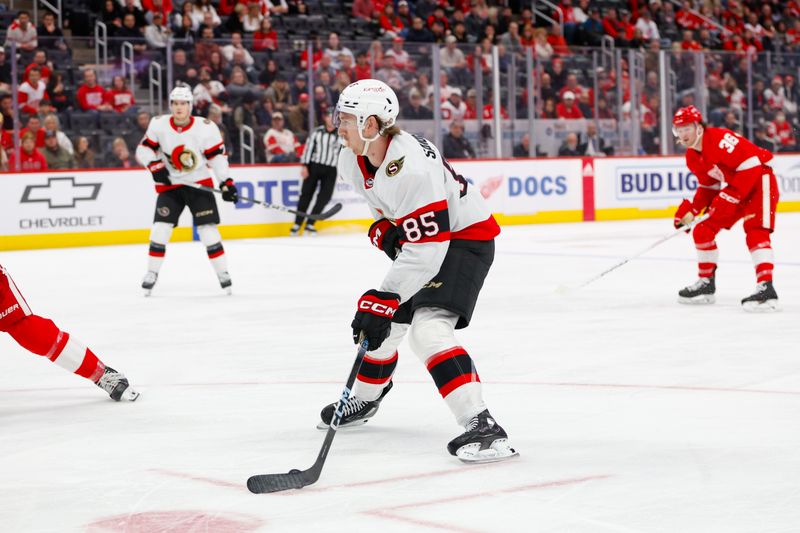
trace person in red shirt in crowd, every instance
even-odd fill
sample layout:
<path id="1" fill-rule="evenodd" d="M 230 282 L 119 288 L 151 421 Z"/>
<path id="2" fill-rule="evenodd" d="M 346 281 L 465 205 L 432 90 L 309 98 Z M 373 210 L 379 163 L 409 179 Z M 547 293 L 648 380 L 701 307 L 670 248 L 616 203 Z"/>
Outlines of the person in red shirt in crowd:
<path id="1" fill-rule="evenodd" d="M 47 164 L 44 155 L 38 151 L 34 134 L 30 132 L 26 132 L 22 137 L 22 141 L 19 162 L 19 172 L 34 172 L 47 170 Z M 12 172 L 17 170 L 16 154 L 13 150 L 9 157 L 9 168 Z"/>
<path id="2" fill-rule="evenodd" d="M 135 103 L 134 96 L 130 89 L 128 88 L 126 78 L 118 75 L 113 77 L 112 86 L 105 94 L 104 98 L 106 103 L 115 111 L 119 113 L 124 113 L 130 111 L 136 111 L 133 107 Z"/>
<path id="3" fill-rule="evenodd" d="M 354 67 L 355 78 L 353 78 L 353 81 L 357 81 L 365 79 L 369 79 L 373 78 L 372 73 L 372 68 L 367 59 L 368 57 L 366 52 L 362 51 L 357 54 L 356 59 L 356 64 Z"/>
<path id="4" fill-rule="evenodd" d="M 715 302 L 715 273 L 717 269 L 718 250 L 715 237 L 723 229 L 729 229 L 742 218 L 747 243 L 755 268 L 757 283 L 755 292 L 741 301 L 745 311 L 776 311 L 778 297 L 772 283 L 774 262 L 770 236 L 775 226 L 775 212 L 779 196 L 776 178 L 771 167 L 767 164 L 774 156 L 769 151 L 758 147 L 742 136 L 725 128 L 706 127 L 700 112 L 694 105 L 678 109 L 673 119 L 673 132 L 680 143 L 686 147 L 686 165 L 697 176 L 698 186 L 693 200 L 683 200 L 674 217 L 674 225 L 678 228 L 690 224 L 698 214 L 705 210 L 709 217 L 695 226 L 692 233 L 698 255 L 699 281 L 679 291 L 679 303 L 708 304 Z"/>
<path id="5" fill-rule="evenodd" d="M 312 68 L 316 70 L 320 61 L 324 54 L 323 51 L 323 47 L 321 38 L 315 30 L 312 30 L 309 35 L 309 40 L 313 42 L 312 53 Z M 305 71 L 308 67 L 308 50 L 305 46 L 300 56 L 300 67 Z"/>
<path id="6" fill-rule="evenodd" d="M 143 9 L 151 13 L 161 12 L 165 20 L 169 20 L 169 16 L 173 11 L 173 4 L 172 0 L 142 0 L 141 4 Z"/>
<path id="7" fill-rule="evenodd" d="M 262 51 L 267 50 L 274 51 L 278 49 L 278 35 L 276 30 L 272 26 L 270 18 L 266 17 L 261 21 L 260 29 L 253 33 L 253 51 Z"/>
<path id="8" fill-rule="evenodd" d="M 375 3 L 371 0 L 354 0 L 352 7 L 352 16 L 355 18 L 359 18 L 366 21 L 371 21 L 376 10 Z"/>
<path id="9" fill-rule="evenodd" d="M 40 68 L 34 67 L 28 73 L 29 79 L 21 84 L 18 89 L 18 101 L 21 106 L 20 111 L 27 114 L 33 114 L 38 113 L 39 102 L 44 99 L 48 98 L 46 90 L 46 84 L 41 79 Z"/>
<path id="10" fill-rule="evenodd" d="M 778 146 L 780 151 L 793 151 L 796 147 L 796 139 L 794 135 L 792 125 L 786 119 L 786 115 L 782 110 L 776 113 L 774 120 L 767 124 L 767 134 Z"/>
<path id="11" fill-rule="evenodd" d="M 390 37 L 400 36 L 400 34 L 404 28 L 404 23 L 395 13 L 393 4 L 390 2 L 384 6 L 382 14 L 379 20 L 379 24 L 383 35 Z"/>
<path id="12" fill-rule="evenodd" d="M 551 26 L 548 34 L 547 41 L 552 47 L 554 54 L 562 56 L 570 55 L 570 51 L 566 40 L 559 25 L 557 24 Z"/>
<path id="13" fill-rule="evenodd" d="M 35 53 L 32 62 L 26 68 L 23 76 L 23 80 L 28 80 L 29 73 L 34 67 L 39 69 L 42 81 L 47 85 L 52 72 L 48 65 L 46 51 L 42 49 L 38 49 Z"/>
<path id="14" fill-rule="evenodd" d="M 466 120 L 477 118 L 477 94 L 476 89 L 472 88 L 467 91 L 466 104 L 466 110 L 463 118 Z M 482 118 L 485 120 L 492 120 L 494 117 L 493 95 L 489 90 L 484 93 L 484 102 L 482 113 Z M 501 105 L 501 115 L 503 119 L 509 119 L 508 113 L 504 106 Z"/>
<path id="15" fill-rule="evenodd" d="M 800 44 L 800 18 L 796 18 L 793 22 L 793 27 L 789 29 L 786 33 L 786 41 L 788 46 L 795 50 L 797 50 Z"/>
<path id="16" fill-rule="evenodd" d="M 689 30 L 685 30 L 683 33 L 683 37 L 680 44 L 683 51 L 698 51 L 703 49 L 699 42 L 694 39 L 693 31 Z"/>
<path id="17" fill-rule="evenodd" d="M 573 93 L 577 99 L 583 94 L 587 93 L 587 89 L 583 87 L 578 83 L 577 76 L 574 74 L 568 74 L 566 78 L 566 82 L 564 87 L 559 91 L 559 96 L 563 99 L 564 94 L 569 91 Z"/>
<path id="18" fill-rule="evenodd" d="M 84 69 L 84 83 L 78 88 L 76 96 L 80 108 L 84 111 L 109 111 L 113 109 L 105 100 L 105 89 L 97 84 L 97 77 L 95 69 Z"/>
<path id="19" fill-rule="evenodd" d="M 41 125 L 41 121 L 38 115 L 31 115 L 28 119 L 26 126 L 20 130 L 20 138 L 29 133 L 34 136 L 35 146 L 39 148 L 44 147 L 44 137 L 46 132 Z"/>
<path id="20" fill-rule="evenodd" d="M 438 22 L 442 24 L 444 31 L 447 32 L 450 28 L 449 19 L 446 17 L 444 9 L 442 6 L 437 6 L 432 15 L 429 16 L 427 20 L 427 27 L 432 30 L 434 22 Z"/>
<path id="21" fill-rule="evenodd" d="M 562 96 L 563 101 L 556 106 L 556 116 L 560 119 L 583 119 L 584 117 L 580 109 L 576 104 L 576 98 L 574 93 L 570 91 L 565 91 Z"/>
<path id="22" fill-rule="evenodd" d="M 703 26 L 703 21 L 697 14 L 692 12 L 691 2 L 684 0 L 682 7 L 676 14 L 676 22 L 678 26 L 686 30 L 698 30 Z"/>

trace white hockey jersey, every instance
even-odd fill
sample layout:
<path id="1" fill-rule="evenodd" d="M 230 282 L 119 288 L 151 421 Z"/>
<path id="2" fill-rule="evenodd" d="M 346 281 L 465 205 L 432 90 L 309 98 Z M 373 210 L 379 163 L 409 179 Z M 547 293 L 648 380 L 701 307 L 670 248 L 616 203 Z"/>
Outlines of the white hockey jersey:
<path id="1" fill-rule="evenodd" d="M 499 234 L 500 228 L 489 211 L 479 191 L 454 171 L 435 146 L 424 138 L 404 131 L 391 138 L 384 161 L 374 174 L 370 173 L 366 159 L 345 148 L 341 152 L 338 164 L 338 174 L 354 184 L 356 190 L 365 197 L 376 218 L 385 217 L 398 226 L 402 248 L 379 289 L 399 294 L 402 301 L 407 301 L 438 273 L 448 249 L 450 240 L 489 241 Z"/>
<path id="2" fill-rule="evenodd" d="M 151 119 L 145 135 L 136 151 L 136 158 L 144 167 L 160 158 L 165 164 L 170 173 L 170 177 L 184 181 L 189 181 L 208 186 L 215 186 L 211 177 L 211 168 L 217 180 L 222 181 L 229 177 L 229 166 L 221 134 L 217 125 L 205 118 L 192 116 L 189 123 L 183 127 L 175 125 L 172 115 L 161 115 Z M 160 193 L 181 186 L 156 183 L 156 191 Z"/>

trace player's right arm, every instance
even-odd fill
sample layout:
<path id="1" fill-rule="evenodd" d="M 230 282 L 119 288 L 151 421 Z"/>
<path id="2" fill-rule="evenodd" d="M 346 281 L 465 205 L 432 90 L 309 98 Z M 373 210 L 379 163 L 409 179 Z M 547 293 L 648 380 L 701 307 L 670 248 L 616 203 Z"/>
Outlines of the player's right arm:
<path id="1" fill-rule="evenodd" d="M 159 154 L 161 150 L 159 142 L 158 128 L 156 124 L 159 117 L 155 117 L 151 119 L 144 137 L 137 147 L 135 156 L 138 161 L 150 171 L 155 182 L 168 185 L 172 183 L 169 178 L 169 171 Z"/>

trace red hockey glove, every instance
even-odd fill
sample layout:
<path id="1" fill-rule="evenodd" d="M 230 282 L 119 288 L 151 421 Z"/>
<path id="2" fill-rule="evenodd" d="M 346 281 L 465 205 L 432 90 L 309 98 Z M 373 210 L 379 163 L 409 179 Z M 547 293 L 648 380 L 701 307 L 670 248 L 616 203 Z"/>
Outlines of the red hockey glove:
<path id="1" fill-rule="evenodd" d="M 738 218 L 737 213 L 740 202 L 737 192 L 731 190 L 730 187 L 726 187 L 712 200 L 709 210 L 709 220 L 712 220 L 715 224 L 724 229 L 730 229 Z"/>
<path id="2" fill-rule="evenodd" d="M 686 199 L 685 198 L 678 208 L 674 216 L 674 225 L 676 229 L 690 224 L 698 212 L 693 206 L 692 202 Z"/>
<path id="3" fill-rule="evenodd" d="M 397 293 L 369 290 L 359 299 L 355 316 L 351 324 L 354 343 L 358 344 L 362 330 L 368 342 L 368 350 L 374 350 L 380 347 L 390 333 L 392 320 L 400 304 L 400 297 Z"/>
<path id="4" fill-rule="evenodd" d="M 220 182 L 220 189 L 222 192 L 222 200 L 235 203 L 238 201 L 238 191 L 232 179 L 228 178 Z"/>
<path id="5" fill-rule="evenodd" d="M 169 172 L 166 167 L 166 166 L 162 160 L 157 160 L 148 164 L 147 167 L 151 173 L 154 181 L 166 185 L 170 185 Z"/>
<path id="6" fill-rule="evenodd" d="M 395 260 L 401 247 L 399 242 L 400 236 L 397 227 L 385 218 L 381 218 L 373 223 L 368 230 L 368 236 L 372 244 L 377 248 L 385 253 L 391 260 Z"/>

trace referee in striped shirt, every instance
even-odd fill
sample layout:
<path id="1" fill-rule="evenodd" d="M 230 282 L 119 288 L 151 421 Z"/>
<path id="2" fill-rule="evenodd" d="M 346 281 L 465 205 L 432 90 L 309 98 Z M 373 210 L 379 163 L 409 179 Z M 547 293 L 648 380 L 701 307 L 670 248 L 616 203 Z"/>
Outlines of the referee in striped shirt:
<path id="1" fill-rule="evenodd" d="M 301 174 L 303 181 L 297 209 L 305 213 L 319 185 L 319 190 L 315 204 L 310 214 L 320 214 L 332 197 L 337 176 L 337 165 L 339 153 L 341 147 L 332 120 L 330 109 L 326 109 L 323 113 L 324 124 L 315 129 L 306 142 L 301 160 L 302 165 Z M 306 217 L 298 215 L 290 231 L 290 235 L 297 235 Z M 314 235 L 318 232 L 314 226 L 314 220 L 307 220 L 304 232 L 309 235 Z"/>

